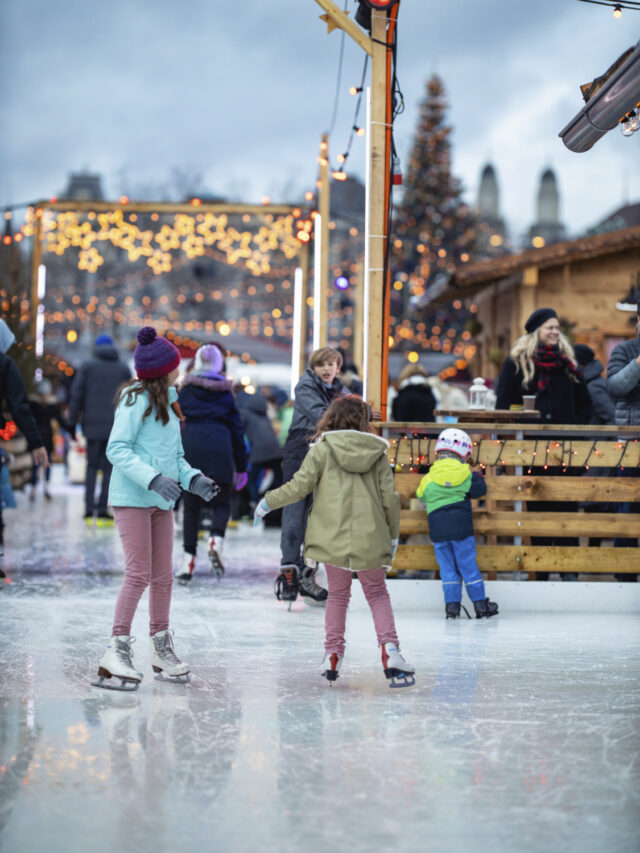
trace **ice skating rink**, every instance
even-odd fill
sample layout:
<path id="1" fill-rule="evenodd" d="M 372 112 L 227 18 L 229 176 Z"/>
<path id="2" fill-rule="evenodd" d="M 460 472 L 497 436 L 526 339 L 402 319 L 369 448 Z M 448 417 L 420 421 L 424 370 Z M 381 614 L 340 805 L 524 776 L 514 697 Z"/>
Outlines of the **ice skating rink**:
<path id="1" fill-rule="evenodd" d="M 143 598 L 134 624 L 136 664 L 146 675 L 137 693 L 121 694 L 90 687 L 109 632 L 122 569 L 116 529 L 88 529 L 82 520 L 82 488 L 65 486 L 56 470 L 51 504 L 38 497 L 32 512 L 23 494 L 17 510 L 6 512 L 5 581 L 2 585 L 0 664 L 0 849 L 6 853 L 238 851 L 436 851 L 554 851 L 634 853 L 640 848 L 640 626 L 636 585 L 600 585 L 602 609 L 584 584 L 498 584 L 490 589 L 504 611 L 492 621 L 444 621 L 437 581 L 390 581 L 402 650 L 417 669 L 415 688 L 392 691 L 384 680 L 371 621 L 357 589 L 348 627 L 348 647 L 340 679 L 332 688 L 319 676 L 323 636 L 323 608 L 298 605 L 290 612 L 271 595 L 278 555 L 278 531 L 255 531 L 245 524 L 228 534 L 227 577 L 219 584 L 208 572 L 202 543 L 198 573 L 189 588 L 175 586 L 172 613 L 177 652 L 192 665 L 192 683 L 185 687 L 154 681 L 148 662 L 147 599 Z M 572 598 L 594 612 L 556 606 Z"/>

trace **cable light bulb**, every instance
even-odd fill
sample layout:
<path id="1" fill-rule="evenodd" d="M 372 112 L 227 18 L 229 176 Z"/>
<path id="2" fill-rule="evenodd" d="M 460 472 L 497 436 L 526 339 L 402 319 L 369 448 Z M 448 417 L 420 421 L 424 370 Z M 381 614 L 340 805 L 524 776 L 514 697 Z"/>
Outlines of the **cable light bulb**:
<path id="1" fill-rule="evenodd" d="M 629 117 L 626 117 L 620 122 L 621 126 L 621 131 L 623 136 L 627 137 L 632 135 L 635 129 L 631 126 Z"/>
<path id="2" fill-rule="evenodd" d="M 614 7 L 613 13 L 613 17 L 617 19 L 619 19 L 622 15 L 622 10 L 619 4 Z"/>

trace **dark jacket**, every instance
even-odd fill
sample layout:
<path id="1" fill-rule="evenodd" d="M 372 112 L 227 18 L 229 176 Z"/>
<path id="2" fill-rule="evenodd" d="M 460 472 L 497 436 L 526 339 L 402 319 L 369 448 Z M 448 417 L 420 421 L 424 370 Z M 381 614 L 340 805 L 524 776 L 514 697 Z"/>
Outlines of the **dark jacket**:
<path id="1" fill-rule="evenodd" d="M 282 450 L 270 420 L 267 413 L 267 402 L 262 394 L 248 394 L 243 392 L 237 395 L 237 403 L 247 439 L 249 443 L 249 458 L 252 465 L 260 465 L 265 462 L 282 459 Z"/>
<path id="2" fill-rule="evenodd" d="M 552 373 L 549 387 L 542 392 L 537 392 L 538 370 L 535 371 L 533 377 L 525 387 L 522 383 L 522 374 L 509 355 L 503 365 L 498 379 L 496 409 L 509 409 L 512 404 L 522 404 L 523 394 L 536 395 L 536 407 L 541 413 L 541 423 L 564 424 L 588 424 L 592 414 L 591 400 L 584 381 L 575 382 L 565 370 Z"/>
<path id="3" fill-rule="evenodd" d="M 421 481 L 416 493 L 417 497 L 426 504 L 429 524 L 429 535 L 433 542 L 460 540 L 474 535 L 471 503 L 470 498 L 478 498 L 486 493 L 486 484 L 482 476 L 476 472 L 471 472 L 468 465 L 455 459 L 446 458 L 436 460 L 428 473 Z"/>
<path id="4" fill-rule="evenodd" d="M 304 447 L 308 447 L 309 441 L 315 432 L 316 426 L 333 400 L 340 396 L 348 395 L 349 391 L 345 388 L 340 380 L 336 377 L 331 386 L 326 386 L 311 368 L 307 368 L 302 375 L 294 390 L 294 413 L 285 448 L 286 452 Z"/>
<path id="5" fill-rule="evenodd" d="M 71 388 L 69 408 L 69 423 L 73 430 L 80 419 L 84 435 L 88 439 L 107 440 L 112 429 L 114 417 L 114 400 L 117 389 L 132 377 L 129 369 L 119 358 L 117 350 L 112 345 L 99 345 L 94 348 L 94 356 L 80 367 L 75 377 Z"/>
<path id="6" fill-rule="evenodd" d="M 615 425 L 640 425 L 640 366 L 636 361 L 640 353 L 640 337 L 634 340 L 626 341 L 615 346 L 610 356 L 607 368 L 607 387 L 610 395 L 615 403 Z"/>
<path id="7" fill-rule="evenodd" d="M 592 403 L 592 416 L 589 424 L 614 424 L 615 407 L 607 389 L 607 383 L 603 376 L 604 366 L 598 359 L 595 359 L 583 366 L 583 375 Z"/>
<path id="8" fill-rule="evenodd" d="M 30 450 L 42 447 L 44 443 L 33 415 L 30 409 L 23 380 L 19 370 L 12 358 L 0 352 L 0 426 L 4 427 L 3 413 L 8 410 L 16 425 L 25 438 Z"/>
<path id="9" fill-rule="evenodd" d="M 53 436 L 52 421 L 56 421 L 64 431 L 71 431 L 70 426 L 64 418 L 58 405 L 54 403 L 50 403 L 44 402 L 38 399 L 29 399 L 29 405 L 43 440 L 44 445 L 50 455 L 53 450 Z"/>
<path id="10" fill-rule="evenodd" d="M 425 377 L 418 377 L 412 377 L 403 384 L 392 403 L 392 414 L 394 421 L 409 422 L 413 421 L 428 422 L 433 422 L 436 403 L 432 390 Z M 410 381 L 415 378 L 417 381 Z"/>
<path id="11" fill-rule="evenodd" d="M 220 484 L 232 483 L 234 470 L 240 473 L 245 472 L 247 467 L 247 458 L 242 421 L 232 393 L 232 383 L 223 378 L 211 379 L 189 373 L 184 380 L 178 396 L 178 401 L 185 419 L 182 438 L 186 461 Z"/>

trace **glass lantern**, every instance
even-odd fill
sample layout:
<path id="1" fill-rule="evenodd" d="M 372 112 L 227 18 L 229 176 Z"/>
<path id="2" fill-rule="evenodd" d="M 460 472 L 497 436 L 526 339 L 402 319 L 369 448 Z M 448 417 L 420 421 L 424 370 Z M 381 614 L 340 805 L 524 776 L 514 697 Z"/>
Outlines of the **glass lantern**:
<path id="1" fill-rule="evenodd" d="M 487 400 L 489 392 L 489 388 L 487 387 L 483 378 L 479 377 L 474 379 L 469 391 L 469 408 L 472 410 L 486 410 L 487 406 Z"/>

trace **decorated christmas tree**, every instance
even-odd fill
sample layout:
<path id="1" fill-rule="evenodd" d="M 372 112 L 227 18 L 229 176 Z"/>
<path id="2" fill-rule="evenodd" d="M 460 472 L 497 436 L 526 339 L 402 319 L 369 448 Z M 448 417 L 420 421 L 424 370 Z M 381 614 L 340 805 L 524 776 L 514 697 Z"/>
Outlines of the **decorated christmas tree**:
<path id="1" fill-rule="evenodd" d="M 392 229 L 391 264 L 393 281 L 391 309 L 392 320 L 391 329 L 397 349 L 432 349 L 448 352 L 460 352 L 470 335 L 464 334 L 470 314 L 460 301 L 447 305 L 433 304 L 456 266 L 472 259 L 476 243 L 477 228 L 473 211 L 463 202 L 461 183 L 451 173 L 451 128 L 445 122 L 447 106 L 444 86 L 440 78 L 434 75 L 427 81 L 425 97 L 420 107 L 419 118 L 405 176 L 402 201 L 395 213 Z"/>

